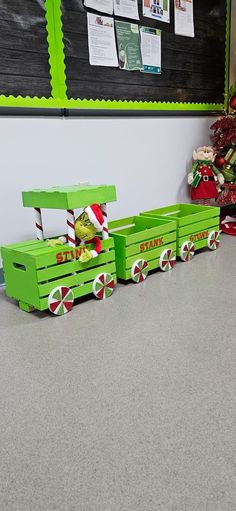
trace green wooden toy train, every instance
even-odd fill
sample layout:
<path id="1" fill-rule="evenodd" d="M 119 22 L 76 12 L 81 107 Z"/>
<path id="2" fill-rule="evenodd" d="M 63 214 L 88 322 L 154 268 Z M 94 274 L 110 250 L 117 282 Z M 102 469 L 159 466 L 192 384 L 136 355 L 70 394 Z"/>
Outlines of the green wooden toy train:
<path id="1" fill-rule="evenodd" d="M 34 190 L 22 193 L 24 206 L 33 208 L 35 213 L 36 239 L 2 247 L 2 256 L 7 296 L 17 300 L 21 309 L 28 312 L 36 309 L 42 311 L 48 309 L 55 315 L 62 315 L 71 310 L 75 299 L 92 293 L 99 299 L 108 298 L 112 293 L 118 278 L 126 281 L 130 280 L 139 283 L 146 279 L 149 271 L 159 268 L 163 271 L 168 271 L 173 268 L 177 255 L 184 261 L 191 261 L 194 251 L 206 246 L 213 251 L 220 246 L 219 216 L 220 208 L 185 204 L 179 204 L 163 208 L 142 212 L 140 215 L 107 222 L 106 204 L 116 200 L 115 186 L 95 186 L 83 185 L 51 188 L 44 190 Z M 93 252 L 93 245 L 77 246 L 75 232 L 75 210 L 96 204 L 101 205 L 104 221 L 101 237 L 101 245 L 99 255 L 86 262 L 80 262 L 81 255 L 87 248 Z M 63 245 L 49 246 L 49 241 L 44 239 L 42 216 L 41 209 L 65 209 L 67 214 L 67 242 Z"/>

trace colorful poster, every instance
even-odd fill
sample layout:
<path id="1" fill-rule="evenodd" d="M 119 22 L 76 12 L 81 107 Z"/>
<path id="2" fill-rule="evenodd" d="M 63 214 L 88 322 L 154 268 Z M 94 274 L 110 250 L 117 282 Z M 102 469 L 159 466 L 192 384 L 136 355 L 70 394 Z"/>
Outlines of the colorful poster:
<path id="1" fill-rule="evenodd" d="M 85 7 L 88 7 L 100 12 L 109 14 L 113 14 L 113 0 L 84 0 L 84 3 Z"/>
<path id="2" fill-rule="evenodd" d="M 139 20 L 138 4 L 138 0 L 114 0 L 114 11 L 115 15 L 122 17 L 125 17 L 131 19 Z"/>
<path id="3" fill-rule="evenodd" d="M 143 0 L 143 16 L 161 21 L 163 22 L 170 23 L 170 1 L 168 0 Z"/>
<path id="4" fill-rule="evenodd" d="M 115 21 L 117 39 L 119 64 L 120 69 L 131 71 L 136 70 L 142 70 L 142 64 L 140 42 L 139 28 L 137 24 L 127 23 L 128 22 Z"/>
<path id="5" fill-rule="evenodd" d="M 175 34 L 190 37 L 195 37 L 194 31 L 194 27 L 193 4 L 193 0 L 174 0 L 175 8 Z"/>
<path id="6" fill-rule="evenodd" d="M 141 51 L 143 68 L 143 72 L 157 74 L 161 74 L 161 31 L 153 28 L 148 27 L 144 27 L 140 26 L 141 44 Z"/>
<path id="7" fill-rule="evenodd" d="M 89 59 L 89 64 L 97 66 L 118 67 L 118 63 L 115 39 L 114 24 L 113 18 L 97 15 L 91 13 L 87 13 L 88 33 Z"/>

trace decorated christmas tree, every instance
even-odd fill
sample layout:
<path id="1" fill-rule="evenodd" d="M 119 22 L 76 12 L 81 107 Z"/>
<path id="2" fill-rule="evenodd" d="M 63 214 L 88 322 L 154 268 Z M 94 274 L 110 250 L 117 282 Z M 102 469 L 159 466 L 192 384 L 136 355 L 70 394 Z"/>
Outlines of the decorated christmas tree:
<path id="1" fill-rule="evenodd" d="M 224 185 L 222 186 L 216 203 L 221 207 L 221 230 L 232 235 L 236 235 L 236 162 L 236 83 L 230 88 L 229 95 L 229 105 L 232 111 L 234 112 L 219 119 L 211 127 L 212 132 L 213 130 L 212 139 L 214 149 L 217 154 L 215 161 L 215 166 L 220 170 L 224 177 L 225 181 Z"/>
<path id="2" fill-rule="evenodd" d="M 213 131 L 212 139 L 214 148 L 217 154 L 215 161 L 216 166 L 223 174 L 226 182 L 233 184 L 236 183 L 236 82 L 230 89 L 229 94 L 230 98 L 229 105 L 234 111 L 234 113 L 225 116 L 216 121 L 211 127 Z"/>

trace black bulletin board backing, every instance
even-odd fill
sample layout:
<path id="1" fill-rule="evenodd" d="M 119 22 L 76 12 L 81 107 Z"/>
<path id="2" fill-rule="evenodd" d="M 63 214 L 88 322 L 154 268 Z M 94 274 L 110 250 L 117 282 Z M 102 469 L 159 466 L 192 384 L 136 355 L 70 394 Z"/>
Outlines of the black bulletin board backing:
<path id="1" fill-rule="evenodd" d="M 51 95 L 50 74 L 48 58 L 48 49 L 46 25 L 45 12 L 45 2 L 42 0 L 0 0 L 0 94 L 18 96 L 33 96 L 49 98 Z"/>
<path id="2" fill-rule="evenodd" d="M 156 75 L 124 71 L 114 68 L 89 66 L 88 56 L 87 11 L 82 0 L 62 0 L 62 20 L 63 26 L 67 92 L 68 98 L 142 101 L 155 102 L 165 102 L 224 103 L 226 59 L 226 22 L 227 2 L 223 0 L 194 0 L 194 12 L 195 38 L 191 38 L 174 35 L 174 2 L 171 0 L 171 24 L 151 20 L 140 16 L 140 24 L 161 29 L 162 33 L 162 75 Z M 142 1 L 139 0 L 139 12 L 142 13 Z M 121 20 L 125 18 L 114 17 Z"/>
<path id="3" fill-rule="evenodd" d="M 33 107 L 37 116 L 41 107 L 46 112 L 52 109 L 66 115 L 78 112 L 102 115 L 147 115 L 179 113 L 221 113 L 227 109 L 229 53 L 230 0 L 194 0 L 195 39 L 174 35 L 174 0 L 170 0 L 171 12 L 171 24 L 163 23 L 142 17 L 142 0 L 139 0 L 140 25 L 155 27 L 162 30 L 162 75 L 145 74 L 137 71 L 130 72 L 114 68 L 91 66 L 89 62 L 87 24 L 87 11 L 81 0 L 0 0 L 0 115 L 2 109 L 21 108 L 27 110 Z M 119 20 L 126 19 L 113 16 Z"/>

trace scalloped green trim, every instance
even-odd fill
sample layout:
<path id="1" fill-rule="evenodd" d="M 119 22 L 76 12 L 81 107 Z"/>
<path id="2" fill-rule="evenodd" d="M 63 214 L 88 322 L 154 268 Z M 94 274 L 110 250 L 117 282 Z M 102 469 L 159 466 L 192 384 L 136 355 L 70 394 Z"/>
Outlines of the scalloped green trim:
<path id="1" fill-rule="evenodd" d="M 221 111 L 224 109 L 224 104 L 208 103 L 192 103 L 162 102 L 129 101 L 98 100 L 52 98 L 22 97 L 6 96 L 0 95 L 0 107 L 7 107 L 9 106 L 16 107 L 52 108 L 65 108 L 89 110 L 95 109 L 98 110 L 124 110 L 169 111 L 204 111 L 208 112 Z"/>
<path id="2" fill-rule="evenodd" d="M 48 45 L 49 59 L 51 74 L 51 78 L 52 94 L 53 98 L 66 98 L 66 81 L 64 57 L 64 47 L 63 40 L 61 3 L 61 0 L 45 0 L 46 15 L 45 16 L 47 21 Z"/>

